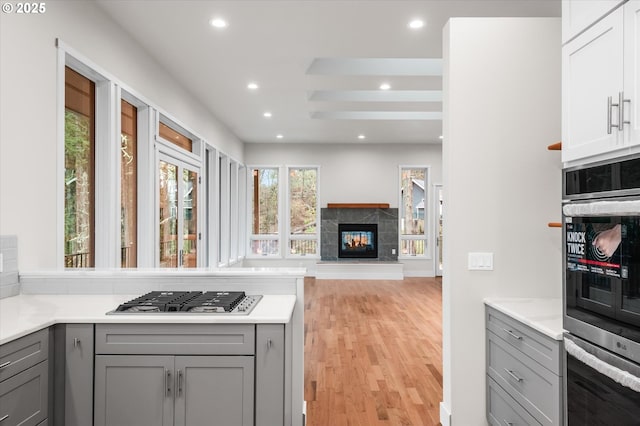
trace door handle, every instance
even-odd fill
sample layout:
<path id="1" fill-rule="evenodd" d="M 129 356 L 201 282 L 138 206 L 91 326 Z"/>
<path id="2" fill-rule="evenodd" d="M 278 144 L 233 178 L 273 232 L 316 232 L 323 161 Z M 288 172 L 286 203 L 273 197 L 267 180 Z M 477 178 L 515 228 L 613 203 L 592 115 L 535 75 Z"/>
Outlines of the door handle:
<path id="1" fill-rule="evenodd" d="M 4 415 L 1 419 L 0 417 L 0 422 L 1 422 L 9 418 L 9 417 L 8 413 L 7 415 Z"/>

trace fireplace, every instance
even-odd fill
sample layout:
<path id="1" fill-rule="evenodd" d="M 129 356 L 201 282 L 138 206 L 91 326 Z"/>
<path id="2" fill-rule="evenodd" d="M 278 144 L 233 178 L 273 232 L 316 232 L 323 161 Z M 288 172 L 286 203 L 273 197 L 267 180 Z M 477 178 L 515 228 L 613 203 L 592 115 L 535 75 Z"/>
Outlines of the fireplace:
<path id="1" fill-rule="evenodd" d="M 377 224 L 338 224 L 338 258 L 378 258 L 378 228 Z"/>

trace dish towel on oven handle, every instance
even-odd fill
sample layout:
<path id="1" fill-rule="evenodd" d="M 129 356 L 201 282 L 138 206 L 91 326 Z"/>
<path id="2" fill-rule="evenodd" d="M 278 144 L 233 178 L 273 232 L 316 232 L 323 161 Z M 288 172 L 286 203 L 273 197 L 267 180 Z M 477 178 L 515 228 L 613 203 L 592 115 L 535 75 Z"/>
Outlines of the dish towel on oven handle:
<path id="1" fill-rule="evenodd" d="M 621 216 L 640 216 L 640 200 L 632 200 L 630 201 L 599 201 L 586 203 L 566 204 L 563 207 L 563 212 L 565 216 Z"/>
<path id="2" fill-rule="evenodd" d="M 583 349 L 571 340 L 565 339 L 564 341 L 566 351 L 575 358 L 585 364 L 608 377 L 621 385 L 640 393 L 640 378 L 637 377 L 626 371 L 622 370 L 603 361 Z"/>

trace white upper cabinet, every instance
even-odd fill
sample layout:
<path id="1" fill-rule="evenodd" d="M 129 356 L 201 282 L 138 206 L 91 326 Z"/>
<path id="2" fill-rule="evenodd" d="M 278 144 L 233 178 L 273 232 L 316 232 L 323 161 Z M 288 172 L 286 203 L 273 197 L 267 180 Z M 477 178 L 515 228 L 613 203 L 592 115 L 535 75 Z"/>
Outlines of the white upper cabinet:
<path id="1" fill-rule="evenodd" d="M 565 43 L 602 17 L 625 1 L 626 0 L 562 0 L 562 16 L 563 20 L 562 31 L 562 43 Z"/>
<path id="2" fill-rule="evenodd" d="M 624 75 L 624 98 L 631 101 L 624 103 L 624 119 L 630 123 L 624 125 L 624 133 L 625 143 L 629 145 L 640 145 L 640 37 L 640 0 L 632 0 L 624 6 Z"/>
<path id="3" fill-rule="evenodd" d="M 594 161 L 605 155 L 609 157 L 628 154 L 631 147 L 640 144 L 638 122 L 639 81 L 640 77 L 638 60 L 640 28 L 639 0 L 631 0 L 604 17 L 565 45 L 562 52 L 563 68 L 562 143 L 562 158 L 563 162 Z"/>

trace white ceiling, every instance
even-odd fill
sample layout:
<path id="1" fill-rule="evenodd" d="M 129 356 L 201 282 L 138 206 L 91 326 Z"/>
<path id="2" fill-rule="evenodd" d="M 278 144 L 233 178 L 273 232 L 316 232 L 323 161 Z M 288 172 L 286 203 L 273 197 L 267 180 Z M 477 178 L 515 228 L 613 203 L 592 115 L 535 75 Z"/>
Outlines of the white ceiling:
<path id="1" fill-rule="evenodd" d="M 560 0 L 430 0 L 414 1 L 392 0 L 235 0 L 231 1 L 97 0 L 103 9 L 135 38 L 147 51 L 244 142 L 393 143 L 439 143 L 441 134 L 442 44 L 442 28 L 450 16 L 560 16 Z M 208 24 L 213 17 L 222 17 L 229 23 L 225 29 L 217 29 Z M 408 22 L 415 18 L 423 19 L 425 26 L 417 30 L 408 29 Z M 259 89 L 251 92 L 246 86 L 251 81 L 258 82 Z M 391 89 L 383 92 L 378 88 L 382 82 L 389 82 Z M 265 110 L 273 113 L 271 118 L 262 117 Z"/>

